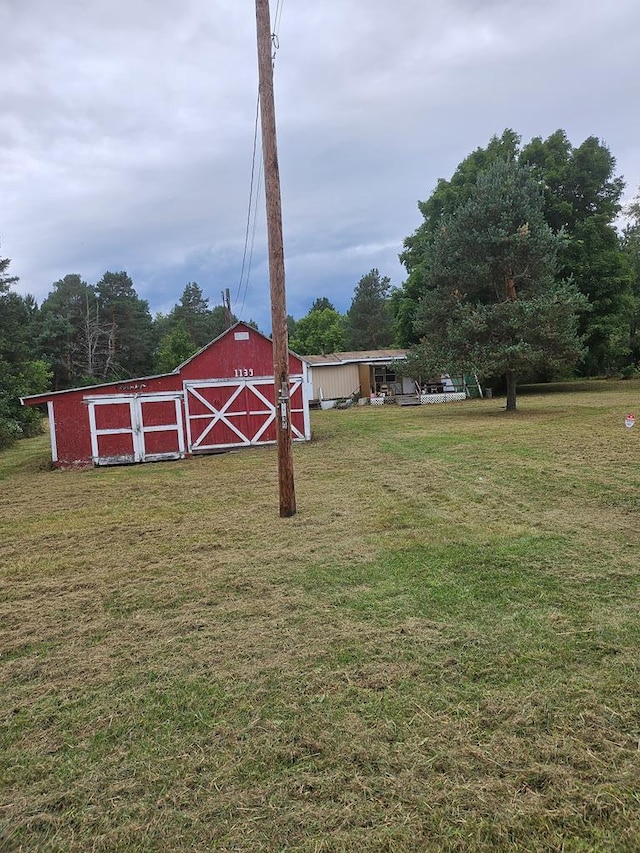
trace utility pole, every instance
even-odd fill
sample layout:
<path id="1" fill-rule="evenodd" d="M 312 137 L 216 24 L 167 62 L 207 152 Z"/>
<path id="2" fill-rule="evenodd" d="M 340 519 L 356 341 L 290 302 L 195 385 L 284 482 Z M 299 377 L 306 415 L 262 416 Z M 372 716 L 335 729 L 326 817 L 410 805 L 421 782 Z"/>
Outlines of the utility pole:
<path id="1" fill-rule="evenodd" d="M 232 319 L 230 297 L 230 290 L 231 289 L 227 288 L 221 292 L 222 299 L 222 303 L 224 310 L 224 314 L 225 328 L 230 328 L 232 324 Z"/>
<path id="2" fill-rule="evenodd" d="M 273 79 L 272 46 L 269 0 L 256 0 L 257 41 L 259 81 L 259 96 L 261 119 L 268 241 L 272 330 L 275 396 L 277 403 L 276 423 L 277 437 L 280 514 L 282 518 L 293 516 L 296 512 L 291 436 L 288 336 L 286 320 L 286 296 L 280 184 L 277 150 Z"/>

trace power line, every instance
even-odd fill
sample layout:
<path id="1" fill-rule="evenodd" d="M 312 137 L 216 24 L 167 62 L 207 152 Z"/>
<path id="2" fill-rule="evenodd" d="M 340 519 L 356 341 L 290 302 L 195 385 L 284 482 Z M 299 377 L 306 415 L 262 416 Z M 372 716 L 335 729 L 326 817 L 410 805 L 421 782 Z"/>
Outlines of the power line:
<path id="1" fill-rule="evenodd" d="M 249 196 L 243 253 L 241 269 L 235 301 L 234 302 L 238 304 L 242 288 L 248 249 L 253 201 L 255 172 L 259 118 L 259 96 L 256 103 L 254 132 Z"/>
<path id="2" fill-rule="evenodd" d="M 255 241 L 258 216 L 258 209 L 261 189 L 262 169 L 262 162 L 259 163 L 258 182 L 255 197 L 253 215 L 253 225 L 250 244 L 246 278 L 240 311 L 240 315 L 242 315 L 248 290 L 248 286 L 251 272 L 253 253 Z"/>
<path id="3" fill-rule="evenodd" d="M 249 196 L 241 270 L 234 302 L 236 305 L 241 304 L 237 315 L 242 316 L 248 290 L 256 232 L 258 203 L 260 194 L 260 185 L 262 174 L 262 157 L 260 161 L 257 187 L 254 198 L 255 173 L 260 107 L 260 98 L 258 93 L 256 106 Z M 282 17 L 284 0 L 277 0 L 272 35 L 272 66 L 275 65 L 275 56 L 279 46 L 278 33 Z M 253 211 L 253 228 L 251 228 L 252 209 Z"/>
<path id="4" fill-rule="evenodd" d="M 277 0 L 276 9 L 274 19 L 273 34 L 277 36 L 279 29 L 283 6 L 284 6 L 284 0 Z"/>

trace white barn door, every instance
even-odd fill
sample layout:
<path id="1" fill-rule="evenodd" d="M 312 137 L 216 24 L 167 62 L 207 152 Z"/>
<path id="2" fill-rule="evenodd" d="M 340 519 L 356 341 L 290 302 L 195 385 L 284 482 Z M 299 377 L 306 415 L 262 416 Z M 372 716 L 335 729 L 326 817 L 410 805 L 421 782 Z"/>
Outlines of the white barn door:
<path id="1" fill-rule="evenodd" d="M 106 395 L 87 398 L 93 463 L 97 465 L 123 464 L 181 458 L 186 454 L 182 416 L 182 395 L 174 393 L 141 395 Z"/>
<path id="2" fill-rule="evenodd" d="M 274 381 L 271 377 L 185 383 L 185 410 L 187 429 L 187 445 L 190 453 L 213 451 L 217 449 L 273 443 L 277 440 L 276 431 L 276 407 Z M 304 406 L 300 403 L 296 409 L 292 404 L 292 436 L 294 440 L 305 440 L 305 432 L 299 428 Z M 290 392 L 292 400 L 302 399 L 302 379 L 292 379 Z"/>

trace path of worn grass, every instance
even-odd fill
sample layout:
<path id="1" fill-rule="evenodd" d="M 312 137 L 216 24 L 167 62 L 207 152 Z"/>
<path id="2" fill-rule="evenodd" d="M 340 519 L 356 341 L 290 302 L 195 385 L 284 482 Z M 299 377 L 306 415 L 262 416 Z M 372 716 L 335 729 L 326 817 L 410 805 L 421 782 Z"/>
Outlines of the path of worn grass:
<path id="1" fill-rule="evenodd" d="M 624 413 L 639 407 L 640 385 L 619 383 L 600 393 L 522 397 L 518 414 L 507 417 L 498 399 L 441 407 L 365 409 L 315 413 L 313 443 L 294 449 L 299 515 L 286 521 L 278 519 L 274 451 L 262 449 L 175 463 L 73 472 L 47 471 L 47 441 L 35 439 L 0 457 L 0 670 L 2 681 L 0 850 L 15 851 L 497 851 L 505 850 L 620 851 L 640 850 L 639 564 L 640 432 L 623 427 Z"/>

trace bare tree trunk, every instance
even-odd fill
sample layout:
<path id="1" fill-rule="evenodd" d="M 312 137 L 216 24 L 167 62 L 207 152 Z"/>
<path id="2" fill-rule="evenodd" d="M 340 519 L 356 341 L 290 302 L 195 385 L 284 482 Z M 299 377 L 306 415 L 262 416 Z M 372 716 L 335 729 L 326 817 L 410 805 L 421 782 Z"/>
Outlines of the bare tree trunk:
<path id="1" fill-rule="evenodd" d="M 106 356 L 103 371 L 103 378 L 106 380 L 109 376 L 115 361 L 116 343 L 116 333 L 117 325 L 115 321 L 113 320 L 109 327 L 107 334 L 107 341 Z"/>
<path id="2" fill-rule="evenodd" d="M 507 405 L 506 407 L 507 411 L 516 411 L 516 377 L 514 369 L 507 369 L 506 374 L 507 400 Z"/>

